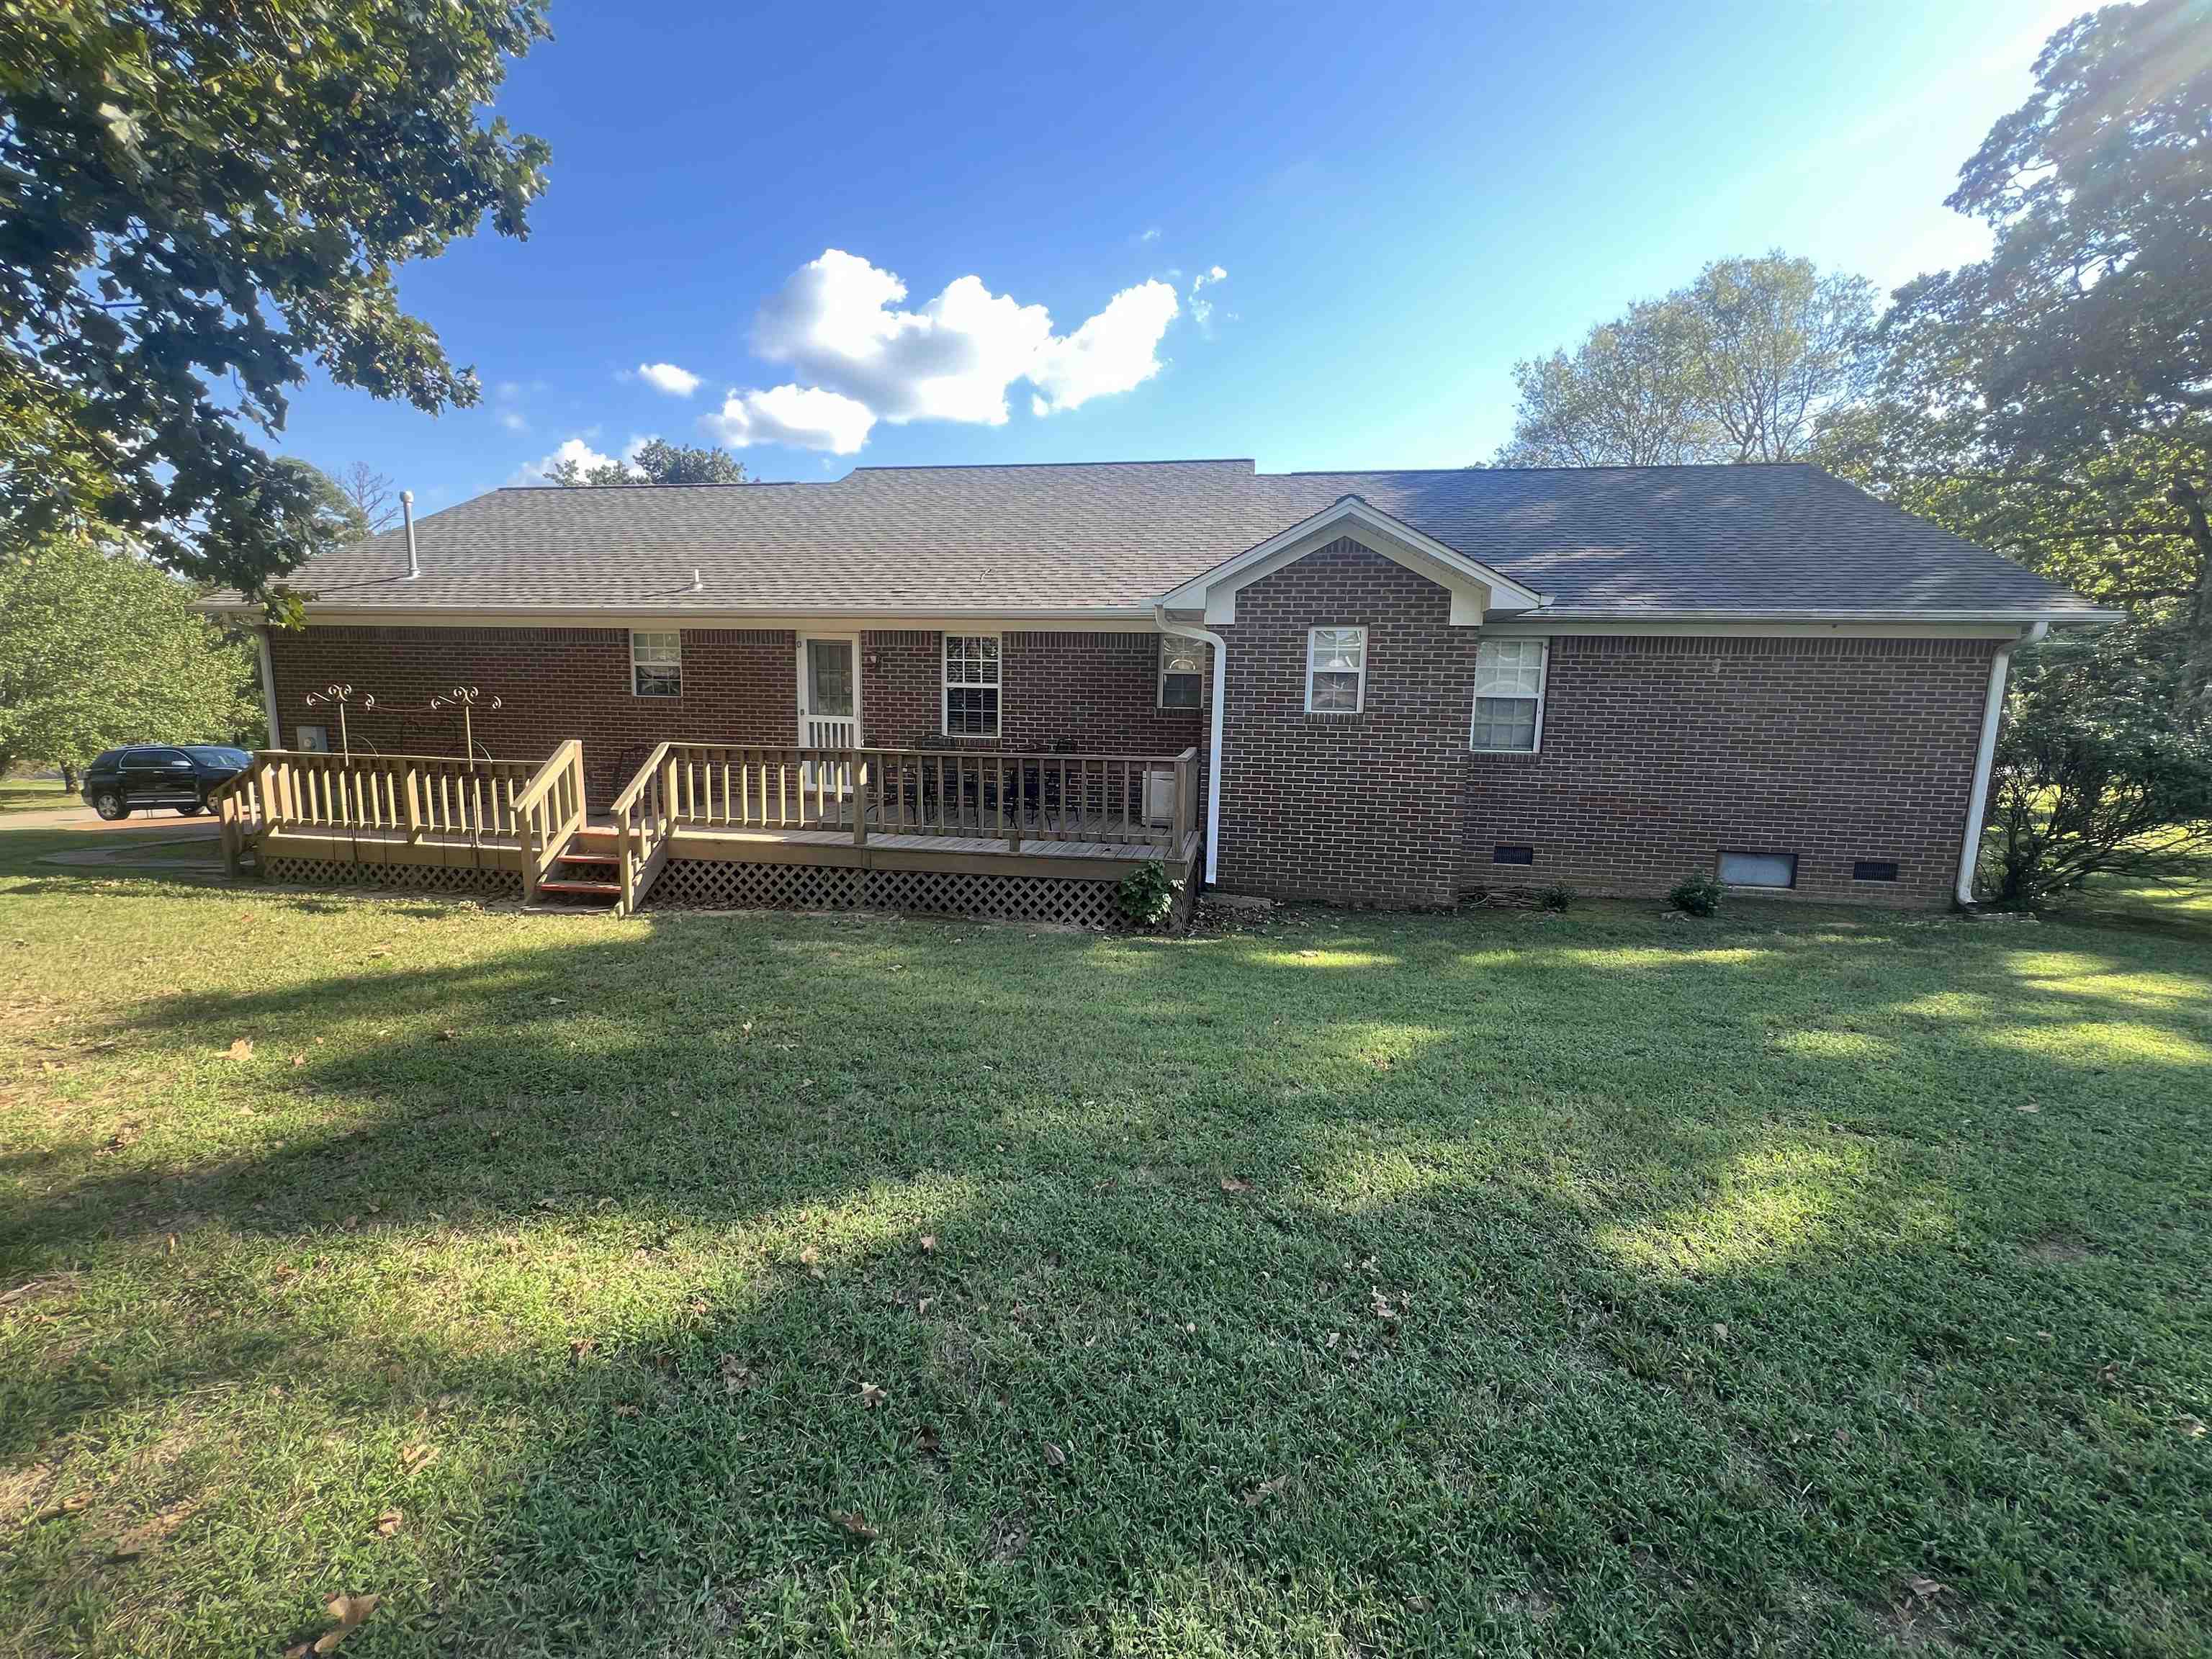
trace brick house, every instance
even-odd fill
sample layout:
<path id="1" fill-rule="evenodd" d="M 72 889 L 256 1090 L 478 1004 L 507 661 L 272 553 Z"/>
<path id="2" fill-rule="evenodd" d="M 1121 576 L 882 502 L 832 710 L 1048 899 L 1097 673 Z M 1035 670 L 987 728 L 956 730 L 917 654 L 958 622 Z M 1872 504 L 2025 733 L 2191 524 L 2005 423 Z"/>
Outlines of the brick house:
<path id="1" fill-rule="evenodd" d="M 1927 906 L 1965 895 L 2009 652 L 2047 629 L 2106 620 L 2082 599 L 1806 465 L 1261 474 L 1249 461 L 862 469 L 826 483 L 497 490 L 310 562 L 291 581 L 307 598 L 304 628 L 262 632 L 273 751 L 338 746 L 330 686 L 348 684 L 344 744 L 376 755 L 461 756 L 456 684 L 474 686 L 473 756 L 539 767 L 574 740 L 574 833 L 589 837 L 601 816 L 635 810 L 643 779 L 670 793 L 681 888 L 746 895 L 687 869 L 704 857 L 766 863 L 829 836 L 851 881 L 911 854 L 902 881 L 923 879 L 916 834 L 953 835 L 1032 862 L 1079 841 L 1103 879 L 1117 849 L 1235 891 L 1391 907 L 1444 903 L 1474 886 L 1565 884 L 1589 893 L 1650 894 L 1694 872 L 1782 896 Z M 769 803 L 769 766 L 817 791 L 813 818 Z M 677 762 L 707 767 L 706 796 L 685 795 Z"/>

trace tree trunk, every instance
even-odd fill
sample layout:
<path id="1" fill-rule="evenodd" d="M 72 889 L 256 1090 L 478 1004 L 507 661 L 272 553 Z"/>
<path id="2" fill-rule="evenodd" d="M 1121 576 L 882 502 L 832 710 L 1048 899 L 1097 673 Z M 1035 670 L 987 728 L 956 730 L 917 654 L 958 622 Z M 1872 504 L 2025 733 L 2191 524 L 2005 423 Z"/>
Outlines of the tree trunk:
<path id="1" fill-rule="evenodd" d="M 2185 513 L 2190 538 L 2196 549 L 2197 565 L 2190 615 L 2189 647 L 2185 667 L 2184 699 L 2190 702 L 2203 697 L 2212 683 L 2212 520 L 2209 520 L 2203 489 L 2194 481 L 2176 477 L 2168 493 L 2168 499 Z"/>
<path id="2" fill-rule="evenodd" d="M 73 763 L 64 762 L 58 763 L 65 793 L 74 795 L 79 791 L 81 775 L 80 769 Z"/>

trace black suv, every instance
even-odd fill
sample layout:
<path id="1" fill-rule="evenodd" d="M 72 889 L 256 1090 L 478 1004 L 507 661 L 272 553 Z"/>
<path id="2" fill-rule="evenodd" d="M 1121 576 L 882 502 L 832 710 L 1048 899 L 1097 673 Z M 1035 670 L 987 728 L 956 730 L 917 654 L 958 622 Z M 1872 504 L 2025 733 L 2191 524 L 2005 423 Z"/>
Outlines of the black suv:
<path id="1" fill-rule="evenodd" d="M 252 757 L 243 750 L 222 745 L 188 744 L 171 746 L 137 746 L 105 751 L 92 762 L 83 775 L 80 795 L 105 820 L 122 819 L 134 811 L 170 808 L 189 817 L 206 810 L 208 793 L 249 768 Z"/>

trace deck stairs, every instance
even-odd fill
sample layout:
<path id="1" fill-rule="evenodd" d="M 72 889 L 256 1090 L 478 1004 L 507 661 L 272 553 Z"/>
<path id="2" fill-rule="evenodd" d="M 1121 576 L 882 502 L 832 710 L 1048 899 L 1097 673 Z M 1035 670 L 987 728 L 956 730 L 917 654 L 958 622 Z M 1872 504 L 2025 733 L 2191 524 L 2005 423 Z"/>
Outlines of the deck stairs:
<path id="1" fill-rule="evenodd" d="M 540 902 L 558 908 L 602 910 L 619 909 L 621 896 L 617 838 L 614 830 L 586 825 L 575 830 L 558 850 L 548 872 L 537 884 Z"/>

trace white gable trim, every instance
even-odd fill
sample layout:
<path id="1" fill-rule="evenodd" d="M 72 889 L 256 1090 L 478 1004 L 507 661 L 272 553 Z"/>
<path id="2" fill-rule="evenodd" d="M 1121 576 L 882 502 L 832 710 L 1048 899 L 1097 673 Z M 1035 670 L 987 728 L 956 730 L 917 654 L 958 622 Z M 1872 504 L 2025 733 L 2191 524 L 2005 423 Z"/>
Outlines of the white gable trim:
<path id="1" fill-rule="evenodd" d="M 1355 496 L 1347 496 L 1166 594 L 1158 603 L 1169 610 L 1202 610 L 1207 623 L 1236 622 L 1236 595 L 1241 589 L 1346 536 L 1446 588 L 1451 594 L 1450 623 L 1466 627 L 1481 623 L 1487 611 L 1520 611 L 1544 605 L 1546 598 Z"/>

